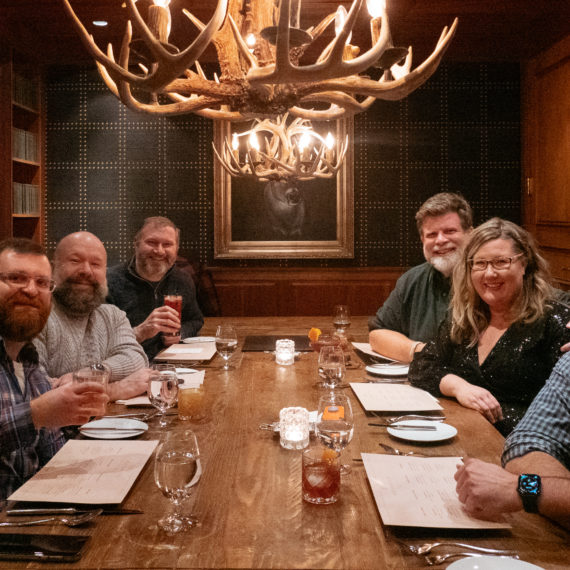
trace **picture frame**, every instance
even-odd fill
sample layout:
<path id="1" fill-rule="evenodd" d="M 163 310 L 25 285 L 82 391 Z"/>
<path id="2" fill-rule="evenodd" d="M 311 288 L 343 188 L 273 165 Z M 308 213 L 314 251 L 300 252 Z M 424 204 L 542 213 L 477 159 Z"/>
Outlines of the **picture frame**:
<path id="1" fill-rule="evenodd" d="M 348 146 L 344 160 L 335 177 L 295 182 L 301 197 L 302 205 L 292 213 L 294 222 L 283 224 L 273 214 L 272 193 L 275 187 L 266 182 L 231 176 L 215 157 L 214 162 L 214 259 L 350 258 L 354 257 L 354 246 L 353 119 L 334 120 L 337 141 L 344 141 L 348 135 Z M 230 140 L 233 132 L 242 132 L 250 129 L 251 123 L 232 123 L 228 121 L 216 121 L 214 128 L 214 143 L 219 153 L 225 139 Z M 324 129 L 330 129 L 330 123 L 312 121 L 313 128 L 319 132 Z"/>

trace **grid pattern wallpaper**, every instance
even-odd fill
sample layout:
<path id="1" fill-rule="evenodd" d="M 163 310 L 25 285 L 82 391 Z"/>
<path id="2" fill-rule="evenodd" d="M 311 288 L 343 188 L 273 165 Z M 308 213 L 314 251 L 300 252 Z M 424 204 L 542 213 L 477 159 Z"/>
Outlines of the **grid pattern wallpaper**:
<path id="1" fill-rule="evenodd" d="M 477 223 L 496 215 L 520 222 L 520 85 L 518 64 L 471 64 L 442 64 L 434 76 L 421 88 L 400 102 L 376 102 L 371 110 L 355 117 L 354 194 L 355 254 L 354 259 L 215 260 L 213 252 L 214 232 L 212 122 L 192 115 L 176 118 L 155 117 L 129 111 L 109 92 L 92 68 L 58 68 L 50 70 L 46 91 L 46 164 L 45 245 L 52 251 L 59 238 L 79 229 L 93 232 L 105 242 L 110 266 L 130 258 L 132 239 L 145 216 L 166 215 L 181 228 L 181 253 L 211 266 L 355 267 L 378 266 L 411 266 L 423 260 L 413 217 L 423 201 L 438 191 L 460 191 L 472 203 Z"/>

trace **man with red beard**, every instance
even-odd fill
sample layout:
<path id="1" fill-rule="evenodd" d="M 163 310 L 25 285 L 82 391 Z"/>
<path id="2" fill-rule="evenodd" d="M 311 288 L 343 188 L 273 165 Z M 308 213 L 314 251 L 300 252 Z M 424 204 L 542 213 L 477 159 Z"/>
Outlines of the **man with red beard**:
<path id="1" fill-rule="evenodd" d="M 440 324 L 445 318 L 450 298 L 451 274 L 460 257 L 462 249 L 472 227 L 472 211 L 470 205 L 462 196 L 452 193 L 439 193 L 428 199 L 420 208 L 416 214 L 416 221 L 423 247 L 423 251 L 426 262 L 409 270 L 399 278 L 395 288 L 369 324 L 370 330 L 369 341 L 371 346 L 376 352 L 402 362 L 411 362 L 415 352 L 422 350 L 426 342 L 435 337 Z"/>
<path id="2" fill-rule="evenodd" d="M 192 280 L 185 272 L 174 266 L 179 248 L 179 230 L 169 218 L 157 216 L 145 219 L 142 227 L 135 237 L 135 256 L 128 263 L 111 268 L 108 273 L 109 301 L 125 311 L 134 331 L 137 339 L 142 345 L 150 360 L 165 347 L 179 342 L 183 338 L 196 335 L 204 324 L 203 316 L 197 304 L 195 287 Z M 164 295 L 182 295 L 182 311 L 180 319 L 176 310 L 164 305 Z"/>
<path id="3" fill-rule="evenodd" d="M 0 499 L 4 499 L 20 486 L 50 459 L 65 442 L 59 427 L 85 423 L 91 416 L 104 414 L 108 396 L 99 384 L 69 384 L 52 390 L 49 379 L 38 363 L 37 354 L 30 341 L 42 330 L 50 314 L 51 294 L 54 284 L 51 278 L 51 266 L 41 246 L 27 239 L 11 239 L 0 242 Z"/>
<path id="4" fill-rule="evenodd" d="M 101 362 L 109 368 L 111 376 L 107 391 L 112 400 L 132 397 L 145 392 L 148 376 L 145 370 L 148 363 L 145 353 L 137 341 L 125 313 L 113 305 L 105 304 L 107 292 L 106 272 L 107 266 L 107 255 L 103 243 L 92 233 L 81 231 L 70 234 L 59 241 L 54 254 L 54 278 L 56 287 L 53 292 L 54 304 L 46 326 L 34 342 L 38 351 L 40 362 L 52 378 L 52 384 L 56 385 L 71 381 L 72 373 L 92 362 Z"/>

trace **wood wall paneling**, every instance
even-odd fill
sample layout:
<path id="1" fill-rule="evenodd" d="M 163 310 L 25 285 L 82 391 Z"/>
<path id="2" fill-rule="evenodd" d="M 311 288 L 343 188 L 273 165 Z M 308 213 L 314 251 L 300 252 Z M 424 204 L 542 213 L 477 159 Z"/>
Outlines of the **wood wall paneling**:
<path id="1" fill-rule="evenodd" d="M 335 304 L 349 304 L 352 315 L 373 315 L 386 299 L 393 288 L 397 279 L 402 273 L 402 268 L 368 268 L 355 270 L 337 269 L 276 269 L 254 268 L 242 269 L 220 268 L 211 268 L 219 299 L 223 317 L 242 316 L 322 316 L 331 315 Z"/>

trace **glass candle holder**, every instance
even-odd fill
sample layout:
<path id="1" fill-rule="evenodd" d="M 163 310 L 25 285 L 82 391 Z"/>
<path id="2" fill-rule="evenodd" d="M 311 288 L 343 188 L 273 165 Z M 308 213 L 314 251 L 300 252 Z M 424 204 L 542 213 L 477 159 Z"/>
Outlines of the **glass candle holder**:
<path id="1" fill-rule="evenodd" d="M 299 407 L 283 408 L 280 412 L 280 443 L 283 448 L 288 449 L 303 449 L 309 445 L 309 412 L 305 408 Z"/>
<path id="2" fill-rule="evenodd" d="M 275 359 L 277 364 L 282 365 L 290 365 L 294 364 L 295 354 L 295 344 L 293 340 L 287 339 L 280 339 L 276 341 L 275 354 Z"/>

